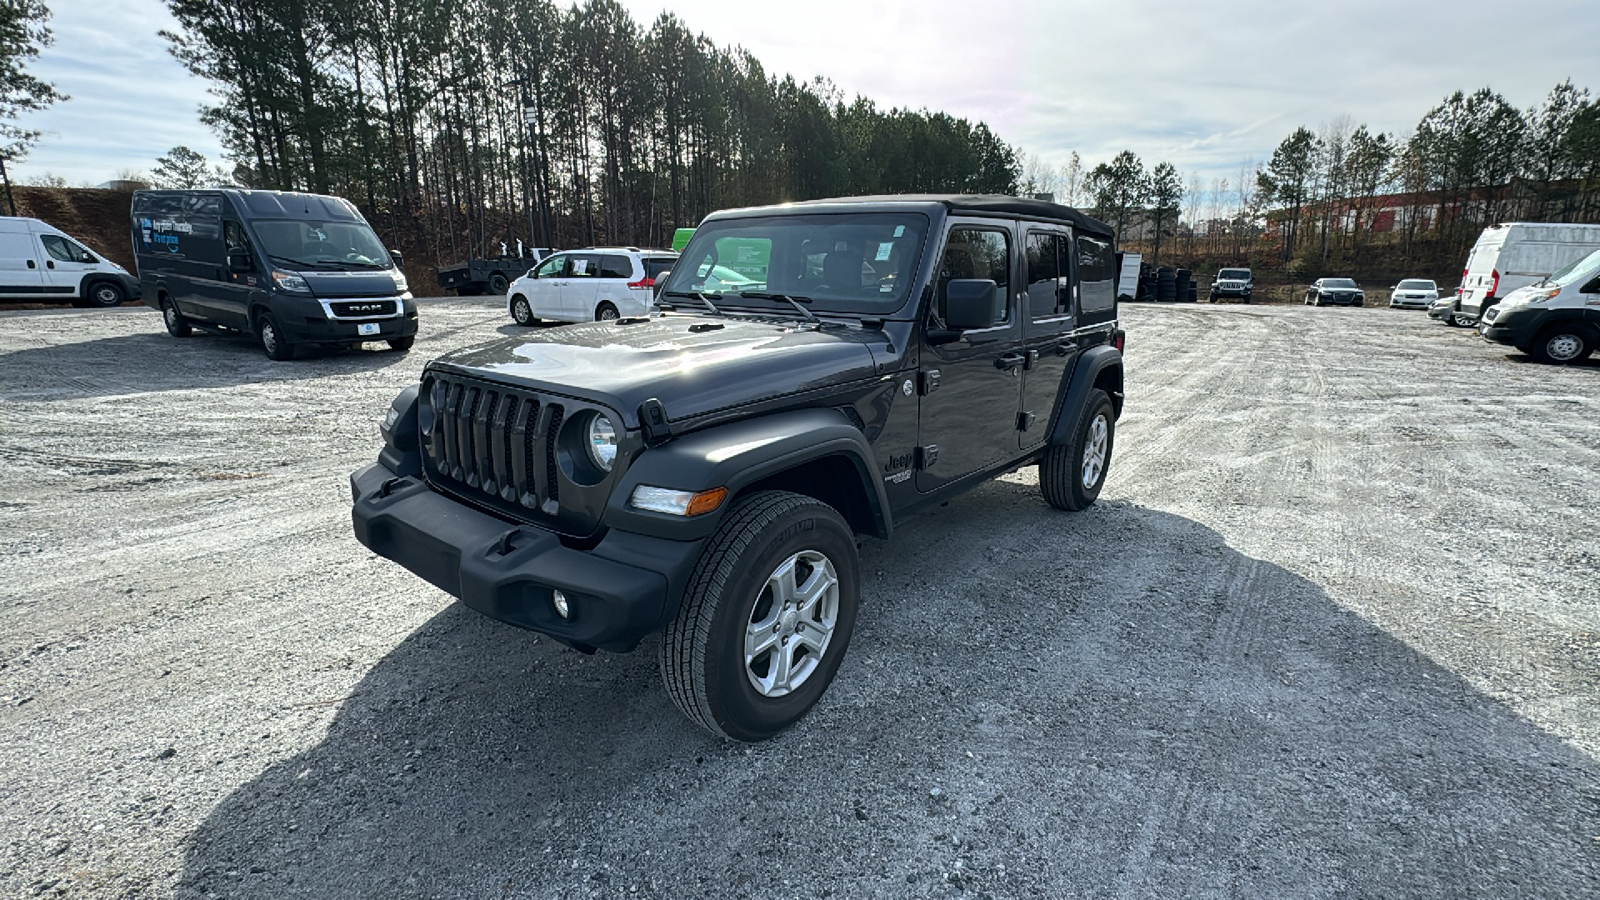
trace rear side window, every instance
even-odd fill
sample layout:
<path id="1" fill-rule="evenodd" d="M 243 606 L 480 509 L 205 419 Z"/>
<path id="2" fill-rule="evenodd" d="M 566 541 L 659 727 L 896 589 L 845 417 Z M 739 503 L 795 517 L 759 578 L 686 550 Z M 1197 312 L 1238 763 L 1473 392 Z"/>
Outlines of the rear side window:
<path id="1" fill-rule="evenodd" d="M 942 321 L 944 317 L 945 287 L 950 280 L 963 279 L 988 279 L 996 283 L 1001 301 L 996 304 L 996 316 L 993 324 L 1000 325 L 1009 321 L 1009 284 L 1010 262 L 1009 234 L 1003 231 L 968 227 L 956 227 L 950 232 L 938 273 L 939 282 L 936 314 Z"/>
<path id="2" fill-rule="evenodd" d="M 659 279 L 672 269 L 676 260 L 672 258 L 645 258 L 643 261 L 647 277 L 651 279 Z"/>
<path id="3" fill-rule="evenodd" d="M 1084 313 L 1107 310 L 1115 307 L 1114 260 L 1110 242 L 1081 235 L 1076 238 L 1078 254 L 1078 275 L 1080 286 L 1080 304 Z"/>
<path id="4" fill-rule="evenodd" d="M 1058 234 L 1029 232 L 1027 249 L 1030 316 L 1035 319 L 1070 314 L 1070 296 L 1068 292 L 1070 259 L 1067 255 L 1068 250 L 1066 236 Z"/>
<path id="5" fill-rule="evenodd" d="M 597 277 L 603 278 L 633 280 L 633 267 L 631 259 L 625 256 L 617 255 L 605 255 L 600 257 Z"/>

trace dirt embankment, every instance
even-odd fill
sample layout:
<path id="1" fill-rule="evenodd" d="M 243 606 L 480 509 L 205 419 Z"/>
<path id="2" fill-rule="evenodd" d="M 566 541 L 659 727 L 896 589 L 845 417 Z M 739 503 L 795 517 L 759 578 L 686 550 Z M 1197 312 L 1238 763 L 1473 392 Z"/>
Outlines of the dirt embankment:
<path id="1" fill-rule="evenodd" d="M 57 188 L 13 186 L 12 192 L 16 205 L 16 215 L 37 218 L 79 240 L 97 252 L 133 272 L 135 264 L 131 243 L 129 222 L 131 194 L 124 191 L 83 188 Z"/>

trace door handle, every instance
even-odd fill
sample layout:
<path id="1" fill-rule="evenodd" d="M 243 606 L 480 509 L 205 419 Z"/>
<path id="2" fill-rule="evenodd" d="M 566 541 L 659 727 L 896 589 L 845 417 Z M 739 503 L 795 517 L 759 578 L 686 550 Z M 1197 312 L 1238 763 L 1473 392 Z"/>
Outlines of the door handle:
<path id="1" fill-rule="evenodd" d="M 27 268 L 33 269 L 37 268 L 35 260 L 29 259 L 27 262 Z"/>
<path id="2" fill-rule="evenodd" d="M 999 356 L 995 361 L 996 368 L 1002 370 L 1014 370 L 1019 367 L 1023 366 L 1026 362 L 1026 357 L 1018 352 Z"/>
<path id="3" fill-rule="evenodd" d="M 47 268 L 54 269 L 55 265 L 53 260 L 46 262 Z"/>

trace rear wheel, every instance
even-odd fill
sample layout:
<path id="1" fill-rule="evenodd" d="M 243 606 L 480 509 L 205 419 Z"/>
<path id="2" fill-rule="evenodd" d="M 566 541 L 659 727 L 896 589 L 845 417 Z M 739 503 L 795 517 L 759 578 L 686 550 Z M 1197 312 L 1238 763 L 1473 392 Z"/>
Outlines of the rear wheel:
<path id="1" fill-rule="evenodd" d="M 489 290 L 491 294 L 500 295 L 504 295 L 508 289 L 510 283 L 508 278 L 504 273 L 496 272 L 491 274 L 488 283 Z"/>
<path id="2" fill-rule="evenodd" d="M 265 355 L 270 359 L 276 361 L 292 360 L 295 355 L 295 347 L 286 337 L 270 312 L 261 312 L 257 318 L 257 335 Z"/>
<path id="3" fill-rule="evenodd" d="M 510 308 L 512 317 L 517 324 L 527 327 L 535 326 L 539 322 L 531 310 L 531 305 L 525 297 L 519 294 L 513 298 Z"/>
<path id="4" fill-rule="evenodd" d="M 166 328 L 170 335 L 180 338 L 189 336 L 192 332 L 192 327 L 186 318 L 177 310 L 173 301 L 169 298 L 163 297 L 160 302 L 163 317 Z"/>
<path id="5" fill-rule="evenodd" d="M 1541 333 L 1531 348 L 1535 357 L 1545 363 L 1563 365 L 1581 361 L 1589 356 L 1595 348 L 1597 340 L 1593 331 L 1578 324 L 1560 323 Z"/>
<path id="6" fill-rule="evenodd" d="M 596 311 L 596 321 L 611 321 L 619 318 L 619 313 L 616 307 L 608 301 L 600 303 Z"/>
<path id="7" fill-rule="evenodd" d="M 769 739 L 800 719 L 820 698 L 830 684 L 847 649 L 859 602 L 858 561 L 854 534 L 834 508 L 804 495 L 774 491 L 754 494 L 737 502 L 707 544 L 695 568 L 678 613 L 665 632 L 660 658 L 664 681 L 672 700 L 688 718 L 718 736 L 748 742 Z"/>
<path id="8" fill-rule="evenodd" d="M 90 286 L 87 299 L 90 305 L 102 308 L 109 308 L 121 306 L 126 299 L 126 294 L 122 287 L 114 282 L 102 281 Z"/>
<path id="9" fill-rule="evenodd" d="M 1039 477 L 1041 491 L 1049 504 L 1055 508 L 1070 511 L 1081 510 L 1094 503 L 1100 493 L 1110 461 L 1114 440 L 1115 418 L 1114 408 L 1107 393 L 1096 388 L 1090 392 L 1066 443 L 1049 446 L 1040 462 Z"/>

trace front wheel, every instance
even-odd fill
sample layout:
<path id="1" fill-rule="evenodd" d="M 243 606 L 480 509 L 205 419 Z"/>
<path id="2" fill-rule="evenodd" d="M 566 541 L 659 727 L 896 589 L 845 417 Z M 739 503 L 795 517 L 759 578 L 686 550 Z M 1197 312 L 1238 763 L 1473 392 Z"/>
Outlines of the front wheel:
<path id="1" fill-rule="evenodd" d="M 532 313 L 529 301 L 520 294 L 513 298 L 511 305 L 511 315 L 517 324 L 526 327 L 530 327 L 536 325 L 538 321 L 537 317 Z"/>
<path id="2" fill-rule="evenodd" d="M 1595 348 L 1596 340 L 1593 332 L 1580 326 L 1561 324 L 1553 327 L 1540 334 L 1531 348 L 1536 359 L 1549 364 L 1564 365 L 1581 361 L 1590 355 Z"/>
<path id="3" fill-rule="evenodd" d="M 171 336 L 180 338 L 189 336 L 192 332 L 192 327 L 188 321 L 177 309 L 173 301 L 169 298 L 163 298 L 160 303 L 166 329 Z"/>
<path id="4" fill-rule="evenodd" d="M 1459 327 L 1472 328 L 1476 323 L 1476 319 L 1470 316 L 1459 314 L 1452 314 L 1449 320 L 1452 325 Z"/>
<path id="5" fill-rule="evenodd" d="M 1103 390 L 1095 389 L 1090 392 L 1066 443 L 1049 446 L 1040 462 L 1039 479 L 1041 490 L 1047 502 L 1055 508 L 1068 511 L 1079 511 L 1094 503 L 1100 493 L 1110 461 L 1114 440 L 1115 418 L 1114 408 L 1108 395 Z"/>
<path id="6" fill-rule="evenodd" d="M 859 603 L 858 557 L 853 532 L 836 510 L 812 497 L 772 490 L 754 494 L 737 502 L 708 542 L 694 569 L 680 608 L 665 633 L 660 658 L 664 682 L 673 701 L 690 720 L 718 736 L 748 743 L 771 738 L 803 717 L 828 688 L 847 649 Z"/>
<path id="7" fill-rule="evenodd" d="M 263 312 L 257 319 L 257 335 L 264 353 L 270 359 L 276 361 L 292 360 L 295 355 L 295 347 L 282 332 L 271 313 Z"/>
<path id="8" fill-rule="evenodd" d="M 387 343 L 392 350 L 404 353 L 408 351 L 413 347 L 415 340 L 415 335 L 404 336 L 388 339 Z"/>
<path id="9" fill-rule="evenodd" d="M 90 305 L 101 308 L 109 308 L 120 307 L 126 299 L 126 294 L 121 286 L 113 282 L 98 282 L 90 287 L 88 298 Z"/>

